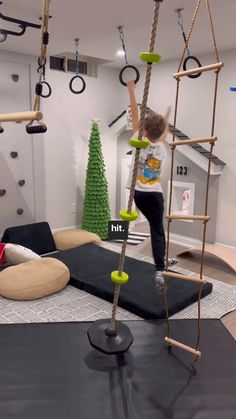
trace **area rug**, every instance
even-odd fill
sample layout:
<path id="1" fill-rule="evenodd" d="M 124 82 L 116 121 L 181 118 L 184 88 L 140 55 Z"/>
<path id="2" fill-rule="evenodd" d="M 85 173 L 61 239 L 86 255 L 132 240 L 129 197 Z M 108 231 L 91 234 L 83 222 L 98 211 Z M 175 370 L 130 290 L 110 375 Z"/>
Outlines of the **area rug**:
<path id="1" fill-rule="evenodd" d="M 0 324 L 25 323 L 64 322 L 91 321 L 103 318 L 109 318 L 111 315 L 112 304 L 99 298 L 89 294 L 72 286 L 67 286 L 64 290 L 59 293 L 34 301 L 13 301 L 0 297 Z M 201 318 L 212 319 L 219 319 L 229 312 L 236 310 L 236 287 L 208 278 L 206 279 L 213 284 L 213 291 L 201 301 Z M 183 318 L 193 319 L 197 317 L 197 304 L 195 303 L 171 317 L 175 319 L 185 319 Z M 141 318 L 123 309 L 118 307 L 117 314 L 117 319 L 122 320 L 137 320 Z M 152 259 L 146 256 L 142 256 L 131 251 L 127 251 L 128 256 L 151 263 L 153 263 Z M 102 243 L 102 246 L 114 251 L 119 252 L 119 247 L 109 243 Z M 179 273 L 188 274 L 195 274 L 175 265 L 172 269 Z"/>
<path id="2" fill-rule="evenodd" d="M 136 246 L 142 243 L 148 238 L 150 237 L 150 234 L 146 233 L 133 232 L 129 232 L 128 235 L 127 244 L 130 245 Z M 122 240 L 114 240 L 114 242 L 118 243 L 122 243 L 124 241 Z"/>

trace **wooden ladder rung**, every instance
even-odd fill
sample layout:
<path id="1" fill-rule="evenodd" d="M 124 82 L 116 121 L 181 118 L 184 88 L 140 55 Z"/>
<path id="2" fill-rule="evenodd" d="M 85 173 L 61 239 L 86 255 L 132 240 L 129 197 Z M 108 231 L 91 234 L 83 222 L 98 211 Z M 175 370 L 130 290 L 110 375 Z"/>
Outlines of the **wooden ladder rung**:
<path id="1" fill-rule="evenodd" d="M 182 349 L 195 355 L 197 359 L 200 359 L 201 355 L 201 352 L 193 348 L 175 340 L 167 337 L 165 337 L 165 342 L 172 346 L 174 346 L 178 348 Z"/>
<path id="2" fill-rule="evenodd" d="M 173 147 L 181 145 L 186 145 L 202 143 L 208 143 L 212 144 L 216 142 L 214 141 L 217 141 L 217 137 L 206 137 L 204 138 L 199 138 L 186 140 L 174 141 L 170 143 L 169 144 L 170 147 Z"/>
<path id="3" fill-rule="evenodd" d="M 194 282 L 202 284 L 206 284 L 207 281 L 203 278 L 202 279 L 196 276 L 183 275 L 178 273 L 167 271 L 164 272 L 164 277 L 169 278 L 174 278 L 178 279 L 183 280 Z"/>
<path id="4" fill-rule="evenodd" d="M 187 216 L 189 215 L 174 214 L 170 214 L 172 215 L 167 215 L 166 218 L 168 220 L 201 220 L 206 222 L 210 220 L 210 216 L 197 215 Z"/>
<path id="5" fill-rule="evenodd" d="M 223 62 L 218 62 L 220 63 L 217 63 L 201 67 L 191 69 L 173 74 L 174 79 L 178 79 L 182 77 L 191 75 L 205 72 L 209 71 L 216 70 L 220 71 L 224 64 Z"/>
<path id="6" fill-rule="evenodd" d="M 37 111 L 31 111 L 27 112 L 22 112 L 10 113 L 0 114 L 0 122 L 9 122 L 28 121 L 35 121 L 35 120 L 39 121 L 43 119 L 43 115 L 41 112 Z"/>

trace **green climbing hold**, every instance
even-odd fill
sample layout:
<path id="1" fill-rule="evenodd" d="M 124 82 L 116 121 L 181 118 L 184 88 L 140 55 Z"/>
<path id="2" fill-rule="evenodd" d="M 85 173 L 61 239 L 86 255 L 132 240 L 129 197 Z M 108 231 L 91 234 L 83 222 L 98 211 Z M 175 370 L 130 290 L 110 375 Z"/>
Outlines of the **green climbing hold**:
<path id="1" fill-rule="evenodd" d="M 145 62 L 150 63 L 158 63 L 160 62 L 162 58 L 161 55 L 155 53 L 145 52 L 141 52 L 139 55 L 140 59 Z"/>

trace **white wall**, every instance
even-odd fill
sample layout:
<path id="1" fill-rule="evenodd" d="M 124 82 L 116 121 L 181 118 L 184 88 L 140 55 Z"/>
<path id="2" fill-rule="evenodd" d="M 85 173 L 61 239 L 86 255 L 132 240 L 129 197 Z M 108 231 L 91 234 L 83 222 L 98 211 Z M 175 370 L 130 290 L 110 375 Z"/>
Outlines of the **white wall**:
<path id="1" fill-rule="evenodd" d="M 34 136 L 34 137 L 27 134 L 27 139 L 30 150 L 32 147 L 33 155 L 33 178 L 32 180 L 34 184 L 33 192 L 34 196 L 34 212 L 33 216 L 37 220 L 46 220 L 46 206 L 45 185 L 46 181 L 45 179 L 44 156 L 44 140 L 42 135 Z M 4 67 L 8 66 L 10 75 L 15 72 L 17 73 L 18 64 L 25 64 L 29 65 L 29 74 L 30 74 L 28 83 L 25 87 L 27 91 L 22 97 L 22 104 L 23 108 L 19 108 L 20 97 L 18 97 L 18 111 L 22 111 L 26 110 L 23 98 L 24 99 L 25 94 L 29 94 L 29 101 L 32 101 L 32 92 L 34 92 L 37 71 L 36 70 L 37 58 L 21 54 L 4 51 L 1 51 L 1 61 L 4 62 Z M 16 103 L 11 104 L 8 98 L 8 108 L 4 109 L 4 103 L 2 103 L 1 110 L 3 112 L 16 111 Z M 8 124 L 4 124 L 5 130 L 6 133 L 11 132 L 11 128 Z M 11 148 L 16 140 L 20 141 L 20 137 L 16 137 L 12 139 Z M 7 97 L 7 92 L 3 92 L 0 98 Z M 23 129 L 25 131 L 23 126 L 19 126 L 19 135 Z M 4 219 L 4 215 L 0 212 L 1 220 Z M 19 164 L 23 164 L 25 163 L 19 159 Z M 6 139 L 5 134 L 2 134 L 2 138 Z M 22 217 L 20 222 L 24 222 Z M 18 171 L 22 170 L 19 166 Z M 29 107 L 32 108 L 32 102 Z M 14 132 L 17 132 L 16 127 Z M 0 69 L 0 76 L 1 72 L 1 66 Z M 20 143 L 18 147 L 21 147 Z M 10 139 L 8 139 L 9 143 Z M 3 208 L 1 208 L 2 212 Z"/>
<path id="2" fill-rule="evenodd" d="M 220 179 L 219 194 L 219 199 L 217 205 L 217 213 L 216 240 L 217 242 L 236 247 L 236 239 L 234 218 L 236 205 L 236 166 L 235 162 L 236 152 L 235 127 L 236 94 L 229 91 L 229 86 L 236 85 L 236 55 L 235 51 L 225 51 L 219 55 L 224 62 L 225 66 L 220 75 L 215 133 L 218 137 L 214 153 L 219 158 L 225 162 L 226 166 Z M 183 79 L 180 84 L 181 89 L 180 93 L 179 110 L 177 123 L 177 127 L 189 136 L 195 137 L 208 136 L 211 131 L 211 119 L 213 98 L 214 80 L 214 73 L 204 73 L 199 79 L 192 80 L 188 78 Z M 177 61 L 169 61 L 153 67 L 153 71 L 148 106 L 157 112 L 164 113 L 170 104 L 174 109 L 176 86 L 176 82 L 172 76 L 177 70 Z M 145 72 L 141 69 L 142 77 L 137 89 L 137 97 L 140 103 L 142 99 L 143 77 Z M 200 59 L 203 65 L 209 64 L 215 62 L 215 58 L 211 56 L 202 56 Z M 123 94 L 123 106 L 127 106 L 127 94 Z M 173 111 L 170 122 L 173 123 Z"/>
<path id="3" fill-rule="evenodd" d="M 69 81 L 73 74 L 62 73 L 47 69 L 47 81 L 51 84 L 53 92 L 51 98 L 42 100 L 42 109 L 48 130 L 44 135 L 36 135 L 28 139 L 33 142 L 33 153 L 34 165 L 36 221 L 47 220 L 53 229 L 71 226 L 81 223 L 85 177 L 88 155 L 88 142 L 92 122 L 90 118 L 97 117 L 102 121 L 99 123 L 109 189 L 112 216 L 115 214 L 116 188 L 116 157 L 117 143 L 116 138 L 111 138 L 111 130 L 107 127 L 120 107 L 118 93 L 118 78 L 116 70 L 100 67 L 97 78 L 85 77 L 87 87 L 83 95 L 73 95 L 69 90 Z M 29 87 L 32 94 L 32 104 L 34 99 L 34 89 L 36 77 L 36 70 L 37 58 L 16 53 L 2 52 L 1 59 L 9 62 L 9 73 L 14 72 L 14 63 L 28 63 L 31 68 L 32 82 Z M 73 213 L 72 208 L 73 203 L 77 205 L 77 214 Z"/>
<path id="4" fill-rule="evenodd" d="M 49 70 L 47 77 L 53 88 L 53 96 L 49 99 L 44 101 L 43 108 L 48 131 L 44 136 L 35 136 L 33 140 L 34 155 L 36 220 L 47 219 L 53 228 L 61 228 L 77 224 L 81 222 L 82 197 L 84 190 L 85 173 L 88 155 L 87 150 L 91 122 L 89 118 L 95 116 L 101 118 L 100 128 L 108 180 L 112 215 L 115 215 L 117 142 L 113 130 L 108 128 L 108 124 L 123 110 L 127 107 L 128 101 L 126 89 L 119 85 L 116 71 L 108 68 L 100 68 L 98 79 L 86 78 L 87 86 L 86 92 L 82 95 L 74 95 L 69 92 L 68 87 L 70 75 Z M 236 94 L 229 92 L 229 86 L 236 83 L 236 56 L 235 51 L 228 51 L 221 54 L 225 66 L 220 77 L 219 93 L 217 111 L 216 134 L 219 138 L 214 153 L 226 163 L 220 182 L 219 200 L 217 206 L 218 218 L 216 230 L 216 241 L 227 245 L 236 246 L 236 239 L 234 223 L 234 216 L 236 205 L 236 177 L 235 152 L 236 148 L 235 135 L 234 111 L 236 104 Z M 181 82 L 181 89 L 179 113 L 177 126 L 188 135 L 193 137 L 209 135 L 210 131 L 210 116 L 212 109 L 213 90 L 212 74 L 208 73 L 195 80 L 186 79 Z M 174 107 L 176 82 L 171 76 L 176 70 L 177 64 L 174 60 L 153 67 L 153 74 L 148 105 L 163 114 L 170 103 Z M 1 59 L 32 64 L 32 83 L 31 87 L 33 92 L 36 57 L 1 52 Z M 140 102 L 142 97 L 143 77 L 136 91 Z M 201 57 L 203 65 L 214 62 L 214 58 L 207 56 Z M 73 203 L 78 203 L 78 216 L 72 213 L 72 207 Z"/>
<path id="5" fill-rule="evenodd" d="M 53 228 L 59 228 L 80 224 L 81 220 L 86 168 L 88 157 L 88 144 L 92 117 L 97 117 L 101 119 L 100 130 L 109 187 L 111 210 L 113 216 L 115 212 L 116 182 L 116 157 L 117 143 L 116 138 L 111 138 L 111 132 L 108 126 L 120 105 L 117 96 L 117 71 L 101 67 L 97 78 L 86 77 L 87 88 L 82 95 L 74 95 L 69 90 L 69 81 L 72 75 L 49 70 L 47 78 L 52 85 L 53 93 L 52 97 L 44 101 L 43 108 L 48 129 L 44 137 L 45 148 L 46 187 L 47 219 Z M 78 203 L 77 217 L 72 212 L 73 203 Z"/>

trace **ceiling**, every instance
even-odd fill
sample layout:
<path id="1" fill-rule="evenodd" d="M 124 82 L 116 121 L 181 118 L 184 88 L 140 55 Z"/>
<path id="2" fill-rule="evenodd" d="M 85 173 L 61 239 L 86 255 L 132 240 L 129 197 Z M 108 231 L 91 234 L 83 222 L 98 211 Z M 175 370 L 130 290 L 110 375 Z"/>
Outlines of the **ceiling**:
<path id="1" fill-rule="evenodd" d="M 69 0 L 65 1 L 59 0 L 51 0 L 50 11 L 52 18 L 49 24 L 50 35 L 49 54 L 58 54 L 64 51 L 74 51 L 74 38 L 79 37 L 81 54 L 110 60 L 115 67 L 123 64 L 124 58 L 116 56 L 116 52 L 120 47 L 120 41 L 117 26 L 124 25 L 126 47 L 130 64 L 138 64 L 138 51 L 147 50 L 149 41 L 150 26 L 152 22 L 152 18 L 154 2 L 150 0 Z M 164 60 L 178 57 L 183 46 L 183 40 L 177 23 L 176 8 L 184 7 L 183 17 L 187 29 L 190 23 L 197 0 L 164 0 L 161 5 L 156 50 L 161 53 Z M 235 36 L 236 0 L 210 0 L 214 19 L 218 45 L 219 49 L 230 49 L 235 48 Z M 5 0 L 0 7 L 0 11 L 6 15 L 39 24 L 39 18 L 41 14 L 42 0 Z M 25 34 L 21 37 L 9 36 L 5 42 L 0 44 L 0 50 L 6 50 L 36 55 L 39 55 L 40 30 L 28 28 Z M 209 28 L 205 6 L 205 0 L 203 0 L 201 10 L 191 44 L 191 49 L 194 54 L 206 53 L 212 50 L 212 45 L 209 35 Z M 0 20 L 1 27 L 16 30 L 16 26 Z"/>

